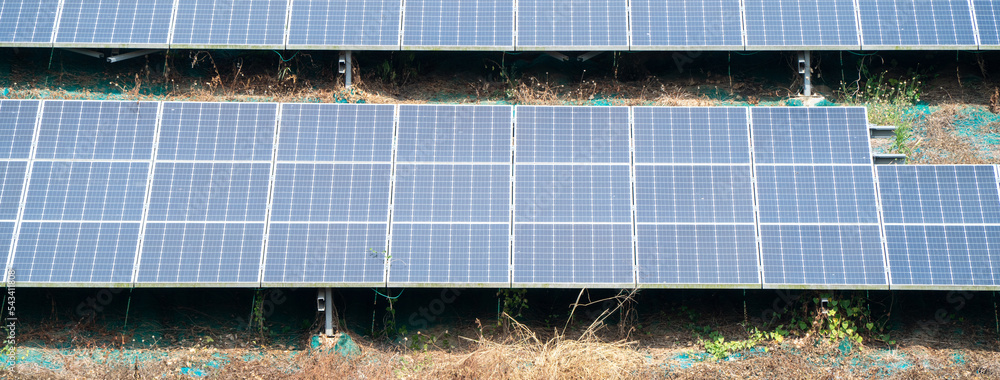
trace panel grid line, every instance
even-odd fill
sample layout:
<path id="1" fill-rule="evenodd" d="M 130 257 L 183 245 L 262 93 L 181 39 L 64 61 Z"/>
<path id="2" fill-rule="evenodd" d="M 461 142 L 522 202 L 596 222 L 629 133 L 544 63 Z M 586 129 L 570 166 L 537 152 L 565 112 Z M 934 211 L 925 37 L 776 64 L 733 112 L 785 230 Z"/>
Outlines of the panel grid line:
<path id="1" fill-rule="evenodd" d="M 151 203 L 152 191 L 152 186 L 156 161 L 156 156 L 159 144 L 159 136 L 162 119 L 162 115 L 164 106 L 164 102 L 158 102 L 158 106 L 155 126 L 150 160 L 148 160 L 149 164 L 146 186 L 146 191 L 143 206 L 143 211 L 140 224 L 139 237 L 134 258 L 131 277 L 131 287 L 134 288 L 138 278 L 138 270 L 145 241 L 145 230 L 147 225 L 148 215 Z"/>
<path id="2" fill-rule="evenodd" d="M 750 169 L 752 198 L 753 200 L 754 231 L 756 252 L 758 282 L 763 287 L 764 281 L 764 270 L 763 249 L 761 231 L 759 196 L 756 172 L 756 158 L 754 150 L 753 118 L 751 116 L 749 107 L 745 109 L 746 114 L 748 138 L 748 149 L 749 161 L 752 166 L 752 171 Z"/>
<path id="3" fill-rule="evenodd" d="M 400 106 L 395 104 L 394 109 L 392 155 L 392 161 L 390 178 L 388 211 L 388 218 L 386 226 L 386 244 L 384 249 L 383 266 L 383 284 L 388 287 L 389 281 L 389 273 L 391 269 L 391 257 L 393 252 L 389 251 L 392 249 L 393 225 L 395 198 L 396 174 L 396 162 L 398 147 L 400 116 Z"/>
<path id="4" fill-rule="evenodd" d="M 276 186 L 278 149 L 280 145 L 280 136 L 281 120 L 283 105 L 279 103 L 277 106 L 274 128 L 274 132 L 272 148 L 271 171 L 269 181 L 267 201 L 264 223 L 264 231 L 258 273 L 258 285 L 263 284 L 264 280 L 265 266 L 271 240 L 269 239 L 274 196 Z"/>
<path id="5" fill-rule="evenodd" d="M 639 282 L 638 236 L 637 224 L 636 189 L 635 160 L 635 138 L 634 133 L 635 127 L 634 108 L 630 106 L 628 111 L 629 123 L 629 158 L 630 168 L 629 172 L 630 182 L 630 210 L 632 234 L 632 272 L 634 287 L 638 288 Z M 631 33 L 629 35 L 631 39 Z"/>
<path id="6" fill-rule="evenodd" d="M 508 246 L 508 257 L 507 280 L 508 287 L 513 287 L 513 277 L 515 240 L 514 227 L 516 202 L 515 169 L 515 163 L 517 140 L 516 135 L 517 131 L 516 112 L 515 107 L 510 107 L 510 124 L 511 128 L 510 135 L 510 147 L 509 160 L 510 167 L 509 174 L 510 190 L 508 231 L 509 229 Z M 516 27 L 516 13 L 513 21 Z M 516 4 L 517 0 L 515 0 L 515 13 L 517 8 Z"/>
<path id="7" fill-rule="evenodd" d="M 968 0 L 968 4 L 971 18 L 971 25 L 973 29 L 974 42 L 977 48 L 981 48 L 981 42 L 979 30 L 978 25 L 978 19 L 975 8 L 974 0 Z"/>
<path id="8" fill-rule="evenodd" d="M 50 45 L 54 45 L 58 31 L 61 25 L 63 11 L 66 0 L 59 0 L 59 2 L 56 10 L 55 19 L 53 24 L 53 28 L 52 33 L 50 39 Z"/>
<path id="9" fill-rule="evenodd" d="M 26 208 L 28 190 L 30 183 L 30 179 L 37 148 L 40 131 L 43 112 L 45 104 L 50 101 L 44 100 L 40 100 L 38 103 L 32 137 L 30 150 L 27 161 L 20 197 L 18 211 L 13 231 L 4 272 L 0 283 L 6 284 L 8 279 L 7 275 L 13 267 L 13 264 L 23 216 Z"/>

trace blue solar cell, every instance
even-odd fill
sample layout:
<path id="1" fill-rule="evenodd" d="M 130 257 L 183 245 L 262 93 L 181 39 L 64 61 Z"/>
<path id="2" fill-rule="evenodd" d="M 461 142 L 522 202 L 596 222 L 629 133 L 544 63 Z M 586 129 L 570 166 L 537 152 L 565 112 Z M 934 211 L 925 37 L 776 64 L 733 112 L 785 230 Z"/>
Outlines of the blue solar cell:
<path id="1" fill-rule="evenodd" d="M 886 285 L 879 225 L 769 225 L 761 224 L 760 229 L 764 285 L 815 285 L 819 286 L 840 285 L 867 286 L 878 285 Z"/>
<path id="2" fill-rule="evenodd" d="M 172 45 L 191 46 L 218 46 L 245 45 L 283 47 L 287 7 L 287 0 L 178 0 Z"/>
<path id="3" fill-rule="evenodd" d="M 392 158 L 393 128 L 395 107 L 390 105 L 325 104 L 284 104 L 282 108 L 279 136 L 278 161 L 335 161 L 358 162 L 390 162 Z"/>
<path id="4" fill-rule="evenodd" d="M 995 272 L 1000 266 L 1000 226 L 958 226 L 886 225 L 887 253 L 892 281 L 893 285 L 959 285 L 992 286 L 1000 285 L 1000 277 Z"/>
<path id="5" fill-rule="evenodd" d="M 154 171 L 150 203 L 147 219 L 153 221 L 264 221 L 267 204 L 270 178 L 270 164 L 228 163 L 175 163 L 157 162 Z"/>
<path id="6" fill-rule="evenodd" d="M 817 108 L 789 107 L 753 107 L 751 111 L 755 161 L 759 164 L 786 163 L 793 164 L 871 164 L 869 133 L 865 109 L 860 107 L 821 107 Z"/>
<path id="7" fill-rule="evenodd" d="M 980 46 L 985 46 L 1000 47 L 1000 4 L 994 0 L 971 0 L 974 7 L 979 38 Z"/>
<path id="8" fill-rule="evenodd" d="M 386 224 L 289 224 L 272 222 L 270 226 L 263 278 L 263 283 L 318 283 L 332 284 L 355 283 L 380 283 L 384 281 L 384 253 L 386 242 Z"/>
<path id="9" fill-rule="evenodd" d="M 632 35 L 631 44 L 633 48 L 647 46 L 680 47 L 736 47 L 743 49 L 742 30 L 740 23 L 741 13 L 739 0 L 690 0 L 672 1 L 630 0 Z"/>
<path id="10" fill-rule="evenodd" d="M 747 107 L 633 107 L 635 143 L 635 163 L 729 163 L 733 164 L 750 163 L 750 140 L 748 124 Z"/>
<path id="11" fill-rule="evenodd" d="M 16 222 L 11 221 L 9 222 L 0 222 L 0 247 L 7 247 L 7 249 L 0 248 L 1 253 L 0 259 L 5 260 L 2 262 L 6 263 L 6 261 L 9 256 L 11 244 L 13 240 L 13 235 L 16 223 Z M 6 283 L 8 279 L 7 276 L 4 276 L 1 282 Z"/>
<path id="12" fill-rule="evenodd" d="M 391 164 L 290 164 L 280 163 L 277 168 L 271 216 L 271 221 L 360 222 L 388 221 Z"/>
<path id="13" fill-rule="evenodd" d="M 401 0 L 330 1 L 329 0 L 293 0 L 292 5 L 288 45 L 293 45 L 338 47 L 343 46 L 390 47 L 399 47 Z"/>
<path id="14" fill-rule="evenodd" d="M 898 46 L 920 46 L 924 47 L 943 46 L 975 46 L 975 34 L 968 0 L 858 0 L 863 43 L 866 47 L 877 46 L 893 47 Z"/>
<path id="15" fill-rule="evenodd" d="M 514 43 L 514 1 L 499 0 L 407 0 L 405 4 L 403 36 L 403 46 L 466 47 L 498 47 L 512 50 Z"/>
<path id="16" fill-rule="evenodd" d="M 993 167 L 985 165 L 977 166 L 928 166 L 878 165 L 878 171 L 880 192 L 882 200 L 884 223 L 993 223 L 1000 224 L 1000 201 Z"/>
<path id="17" fill-rule="evenodd" d="M 54 42 L 57 46 L 62 45 L 92 44 L 167 45 L 174 0 L 64 0 L 59 25 L 59 29 Z"/>
<path id="18" fill-rule="evenodd" d="M 557 106 L 517 106 L 516 111 L 516 163 L 550 163 L 555 162 L 566 163 L 570 162 L 583 163 L 629 163 L 629 119 L 627 107 L 579 107 Z"/>
<path id="19" fill-rule="evenodd" d="M 878 223 L 874 179 L 871 166 L 776 166 L 759 165 L 756 170 L 760 223 Z"/>
<path id="20" fill-rule="evenodd" d="M 0 161 L 0 193 L 0 219 L 5 220 L 15 220 L 17 217 L 25 177 L 27 162 L 18 162 L 20 161 L 8 162 Z"/>
<path id="21" fill-rule="evenodd" d="M 0 125 L 4 126 L 0 131 L 0 159 L 29 159 L 39 101 L 31 100 L 0 100 Z"/>
<path id="22" fill-rule="evenodd" d="M 200 284 L 223 283 L 257 283 L 258 279 L 264 231 L 264 223 L 147 223 L 139 263 L 137 283 L 183 283 Z"/>
<path id="23" fill-rule="evenodd" d="M 589 284 L 623 284 L 634 283 L 633 274 L 633 256 L 630 224 L 515 224 L 513 267 L 513 282 L 520 284 L 545 284 L 585 286 Z"/>
<path id="24" fill-rule="evenodd" d="M 0 3 L 0 44 L 11 43 L 36 44 L 40 46 L 51 42 L 59 0 L 5 0 Z"/>
<path id="25" fill-rule="evenodd" d="M 483 284 L 508 282 L 509 243 L 509 224 L 406 224 L 394 223 L 392 230 L 392 242 L 389 275 L 389 283 L 452 284 Z"/>
<path id="26" fill-rule="evenodd" d="M 745 14 L 748 46 L 765 47 L 818 47 L 859 46 L 857 21 L 855 15 L 854 0 L 745 0 Z"/>
<path id="27" fill-rule="evenodd" d="M 637 248 L 638 280 L 639 284 L 676 284 L 680 285 L 717 284 L 759 284 L 757 261 L 756 233 L 754 225 L 645 225 L 637 224 L 638 244 Z"/>
<path id="28" fill-rule="evenodd" d="M 636 223 L 754 223 L 754 204 L 751 180 L 751 170 L 749 166 L 659 166 L 635 165 Z"/>
<path id="29" fill-rule="evenodd" d="M 464 106 L 432 105 L 400 105 L 399 115 L 397 162 L 510 162 L 511 134 L 511 106 Z"/>
<path id="30" fill-rule="evenodd" d="M 578 165 L 518 165 L 515 170 L 515 222 L 571 222 L 594 223 L 631 223 L 631 189 L 629 173 L 629 167 L 625 165 L 606 165 L 600 166 Z"/>
<path id="31" fill-rule="evenodd" d="M 517 17 L 517 47 L 557 47 L 582 48 L 605 47 L 628 47 L 627 25 L 628 21 L 627 0 L 519 0 L 518 4 Z"/>
<path id="32" fill-rule="evenodd" d="M 16 282 L 67 283 L 130 283 L 139 237 L 140 223 L 98 223 L 22 222 L 19 236 L 12 266 L 16 272 Z"/>
<path id="33" fill-rule="evenodd" d="M 277 104 L 168 102 L 163 104 L 163 111 L 157 156 L 157 160 L 206 160 L 271 161 L 277 109 Z"/>
<path id="34" fill-rule="evenodd" d="M 36 161 L 33 166 L 23 216 L 23 220 L 141 221 L 148 177 L 149 162 L 58 162 Z"/>
<path id="35" fill-rule="evenodd" d="M 82 101 L 47 101 L 44 105 L 35 155 L 35 159 L 104 159 L 147 160 L 151 158 L 155 131 L 158 102 Z"/>
<path id="36" fill-rule="evenodd" d="M 393 221 L 398 222 L 510 222 L 510 165 L 448 165 L 444 164 L 424 165 L 397 164 L 393 213 Z"/>

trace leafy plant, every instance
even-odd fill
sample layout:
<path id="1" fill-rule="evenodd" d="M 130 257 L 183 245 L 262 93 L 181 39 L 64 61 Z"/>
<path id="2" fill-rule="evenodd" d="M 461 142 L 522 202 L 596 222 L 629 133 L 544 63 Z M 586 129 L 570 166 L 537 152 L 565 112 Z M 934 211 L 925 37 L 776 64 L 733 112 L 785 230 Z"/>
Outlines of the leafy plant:
<path id="1" fill-rule="evenodd" d="M 272 334 L 266 323 L 265 318 L 264 303 L 267 298 L 268 292 L 257 288 L 254 295 L 251 313 L 248 325 L 252 333 L 262 338 Z"/>
<path id="2" fill-rule="evenodd" d="M 880 319 L 872 317 L 870 309 L 867 305 L 869 301 L 858 294 L 854 294 L 848 297 L 838 297 L 829 293 L 822 293 L 803 303 L 798 307 L 789 309 L 788 316 L 788 333 L 803 334 L 814 333 L 832 342 L 848 339 L 858 344 L 863 342 L 864 336 L 868 336 L 891 345 L 895 344 L 888 333 L 888 316 Z M 776 327 L 775 331 L 784 330 L 786 325 L 782 324 Z"/>
<path id="3" fill-rule="evenodd" d="M 523 311 L 528 308 L 528 301 L 526 298 L 527 289 L 523 288 L 519 289 L 499 289 L 497 295 L 501 298 L 502 308 L 502 312 L 505 313 L 515 319 L 523 316 Z"/>

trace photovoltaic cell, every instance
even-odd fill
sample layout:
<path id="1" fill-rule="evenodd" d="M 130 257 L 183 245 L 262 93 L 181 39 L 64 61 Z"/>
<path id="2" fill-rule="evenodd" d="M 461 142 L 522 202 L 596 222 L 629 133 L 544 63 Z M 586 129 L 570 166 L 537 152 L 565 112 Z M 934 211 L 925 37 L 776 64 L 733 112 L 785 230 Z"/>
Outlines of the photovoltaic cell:
<path id="1" fill-rule="evenodd" d="M 638 236 L 637 259 L 639 284 L 677 284 L 681 285 L 714 284 L 759 284 L 755 225 L 750 224 L 744 225 L 650 225 L 638 224 L 637 229 Z"/>
<path id="2" fill-rule="evenodd" d="M 629 163 L 629 124 L 627 107 L 581 107 L 559 106 L 517 106 L 516 111 L 516 163 Z"/>
<path id="3" fill-rule="evenodd" d="M 145 162 L 66 162 L 36 161 L 33 166 L 23 216 L 23 220 L 84 221 L 140 221 L 145 197 L 149 163 Z"/>
<path id="4" fill-rule="evenodd" d="M 866 223 L 878 223 L 874 178 L 871 166 L 779 166 L 757 165 L 757 182 L 760 223 L 832 223 L 843 224 Z"/>
<path id="5" fill-rule="evenodd" d="M 635 169 L 636 223 L 754 223 L 754 206 L 750 166 L 661 166 L 637 165 Z"/>
<path id="6" fill-rule="evenodd" d="M 0 125 L 4 126 L 0 131 L 0 159 L 29 159 L 36 118 L 40 102 L 33 100 L 0 100 Z"/>
<path id="7" fill-rule="evenodd" d="M 25 177 L 27 162 L 21 161 L 12 161 L 10 162 L 0 161 L 0 195 L 0 220 L 16 220 L 20 204 L 20 200 Z"/>
<path id="8" fill-rule="evenodd" d="M 627 0 L 519 0 L 518 4 L 517 17 L 517 48 L 549 48 L 590 49 L 599 47 L 614 48 L 627 48 L 628 42 L 627 25 L 628 21 Z"/>
<path id="9" fill-rule="evenodd" d="M 975 12 L 978 32 L 980 45 L 981 47 L 1000 48 L 1000 4 L 993 0 L 972 0 Z"/>
<path id="10" fill-rule="evenodd" d="M 24 45 L 41 46 L 51 44 L 52 37 L 59 0 L 5 0 L 0 3 L 0 45 Z"/>
<path id="11" fill-rule="evenodd" d="M 869 49 L 884 47 L 941 47 L 976 46 L 972 17 L 967 0 L 858 0 L 862 34 L 864 48 Z"/>
<path id="12" fill-rule="evenodd" d="M 855 9 L 853 0 L 745 0 L 747 45 L 751 47 L 768 48 L 791 47 L 813 47 L 817 48 L 856 47 L 860 46 Z"/>
<path id="13" fill-rule="evenodd" d="M 319 164 L 279 163 L 277 168 L 271 216 L 271 222 L 388 222 L 391 164 Z"/>
<path id="14" fill-rule="evenodd" d="M 11 221 L 9 222 L 0 222 L 0 247 L 8 247 L 8 249 L 0 249 L 2 252 L 0 258 L 6 261 L 9 257 L 10 251 L 9 247 L 10 247 L 14 237 L 13 235 L 16 223 L 17 222 Z M 3 282 L 6 283 L 8 278 L 3 278 Z"/>
<path id="15" fill-rule="evenodd" d="M 432 284 L 475 283 L 475 284 L 508 283 L 509 231 L 509 224 L 419 224 L 393 223 L 392 254 L 389 276 L 389 283 Z"/>
<path id="16" fill-rule="evenodd" d="M 512 126 L 510 106 L 459 106 L 437 105 L 401 105 L 399 112 L 399 138 L 397 152 L 397 162 L 510 162 L 511 130 Z"/>
<path id="17" fill-rule="evenodd" d="M 641 49 L 645 47 L 677 47 L 730 48 L 743 49 L 742 29 L 740 23 L 741 13 L 739 0 L 687 0 L 671 1 L 631 0 L 630 4 L 632 32 L 631 47 Z"/>
<path id="18" fill-rule="evenodd" d="M 634 283 L 632 266 L 633 262 L 631 231 L 631 224 L 515 224 L 513 283 L 518 284 L 540 284 L 578 286 L 585 286 L 589 284 L 625 284 Z"/>
<path id="19" fill-rule="evenodd" d="M 492 222 L 509 223 L 510 213 L 510 165 L 396 164 L 396 194 L 394 198 L 393 222 Z"/>
<path id="20" fill-rule="evenodd" d="M 871 286 L 886 285 L 879 229 L 879 225 L 776 225 L 760 224 L 764 281 L 765 285 L 856 286 Z"/>
<path id="21" fill-rule="evenodd" d="M 264 232 L 264 223 L 147 223 L 137 278 L 137 283 L 177 283 L 198 284 L 235 283 L 257 283 Z"/>
<path id="22" fill-rule="evenodd" d="M 286 0 L 179 0 L 177 8 L 172 47 L 234 47 L 238 45 L 250 45 L 256 48 L 270 47 L 283 49 L 286 16 L 288 4 Z"/>
<path id="23" fill-rule="evenodd" d="M 105 159 L 128 160 L 147 160 L 151 158 L 155 131 L 158 102 L 82 101 L 47 101 L 44 105 L 35 156 L 36 159 L 73 159 L 82 160 Z"/>
<path id="24" fill-rule="evenodd" d="M 756 164 L 871 164 L 869 134 L 865 110 L 861 107 L 815 107 L 811 108 L 797 107 L 752 107 L 751 112 L 755 159 Z"/>
<path id="25" fill-rule="evenodd" d="M 73 284 L 96 283 L 130 283 L 139 236 L 140 223 L 88 223 L 66 222 L 22 222 L 13 263 L 18 282 L 29 282 Z"/>
<path id="26" fill-rule="evenodd" d="M 391 105 L 321 104 L 284 104 L 282 108 L 278 153 L 278 161 L 332 161 L 355 162 L 391 162 L 392 157 L 393 128 L 395 107 Z"/>
<path id="27" fill-rule="evenodd" d="M 403 36 L 403 46 L 442 47 L 491 47 L 513 50 L 514 40 L 514 2 L 501 0 L 408 0 L 405 4 Z"/>
<path id="28" fill-rule="evenodd" d="M 1000 226 L 968 225 L 885 225 L 890 272 L 893 285 L 958 286 L 986 286 L 995 287 L 1000 285 L 1000 279 L 996 274 L 1000 266 Z"/>
<path id="29" fill-rule="evenodd" d="M 331 49 L 339 47 L 399 48 L 401 0 L 332 1 L 326 0 L 293 0 L 292 5 L 288 45 L 292 47 L 298 46 L 321 47 Z"/>
<path id="30" fill-rule="evenodd" d="M 1000 224 L 1000 201 L 993 167 L 985 165 L 975 166 L 960 166 L 942 165 L 926 166 L 878 165 L 879 184 L 885 223 L 954 223 L 958 224 L 977 223 L 987 223 Z"/>
<path id="31" fill-rule="evenodd" d="M 224 221 L 231 222 L 254 221 L 264 221 L 267 203 L 270 178 L 270 163 L 179 163 L 157 162 L 154 171 L 150 203 L 147 220 L 152 221 Z"/>
<path id="32" fill-rule="evenodd" d="M 384 279 L 384 253 L 386 241 L 386 223 L 356 224 L 293 224 L 272 222 L 270 226 L 263 281 L 265 283 L 305 283 L 328 284 L 355 283 L 382 283 Z"/>
<path id="33" fill-rule="evenodd" d="M 196 160 L 271 161 L 277 111 L 277 104 L 168 102 L 164 103 L 157 160 Z"/>
<path id="34" fill-rule="evenodd" d="M 635 163 L 711 163 L 750 164 L 750 140 L 748 124 L 747 108 L 743 107 L 633 107 L 635 143 Z"/>
<path id="35" fill-rule="evenodd" d="M 64 0 L 59 25 L 59 29 L 54 42 L 55 46 L 103 46 L 107 45 L 136 47 L 143 46 L 167 46 L 173 6 L 173 0 Z"/>
<path id="36" fill-rule="evenodd" d="M 629 167 L 625 165 L 517 165 L 515 172 L 515 222 L 631 223 L 631 191 L 629 172 Z"/>

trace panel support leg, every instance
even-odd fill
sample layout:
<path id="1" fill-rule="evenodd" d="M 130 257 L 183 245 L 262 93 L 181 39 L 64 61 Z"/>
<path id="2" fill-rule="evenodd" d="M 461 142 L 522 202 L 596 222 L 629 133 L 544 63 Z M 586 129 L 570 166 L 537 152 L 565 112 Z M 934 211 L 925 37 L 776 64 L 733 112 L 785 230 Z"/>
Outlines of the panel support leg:
<path id="1" fill-rule="evenodd" d="M 803 75 L 803 95 L 807 97 L 812 96 L 811 71 L 811 57 L 809 51 L 799 52 L 798 64 L 799 62 L 799 73 Z"/>
<path id="2" fill-rule="evenodd" d="M 324 313 L 325 322 L 324 335 L 332 337 L 334 333 L 333 322 L 333 316 L 335 312 L 333 309 L 332 292 L 332 288 L 319 288 L 317 294 L 317 310 Z"/>
<path id="3" fill-rule="evenodd" d="M 341 53 L 339 61 L 339 73 L 345 74 L 345 88 L 351 88 L 352 84 L 351 76 L 352 72 L 352 62 L 351 51 L 345 51 Z"/>

